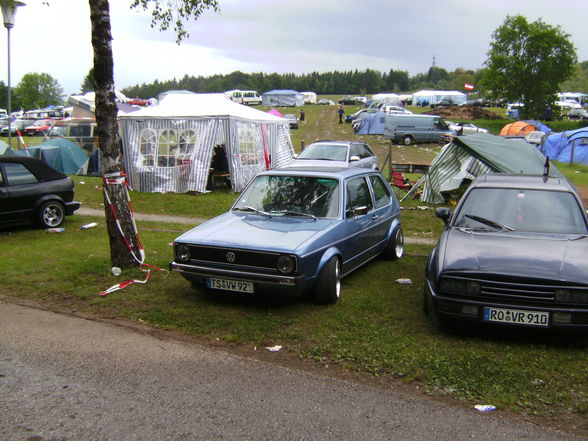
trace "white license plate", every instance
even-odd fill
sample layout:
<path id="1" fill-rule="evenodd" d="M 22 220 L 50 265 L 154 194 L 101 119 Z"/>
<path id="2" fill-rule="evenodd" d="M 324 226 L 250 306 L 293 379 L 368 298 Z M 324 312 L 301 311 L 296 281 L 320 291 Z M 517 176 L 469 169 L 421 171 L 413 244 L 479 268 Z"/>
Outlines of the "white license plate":
<path id="1" fill-rule="evenodd" d="M 524 310 L 509 309 L 486 307 L 483 310 L 483 321 L 506 323 L 534 326 L 549 327 L 549 312 L 543 312 Z"/>
<path id="2" fill-rule="evenodd" d="M 240 292 L 250 293 L 254 292 L 253 286 L 253 282 L 242 281 L 230 279 L 208 278 L 207 281 L 207 287 L 215 289 Z"/>

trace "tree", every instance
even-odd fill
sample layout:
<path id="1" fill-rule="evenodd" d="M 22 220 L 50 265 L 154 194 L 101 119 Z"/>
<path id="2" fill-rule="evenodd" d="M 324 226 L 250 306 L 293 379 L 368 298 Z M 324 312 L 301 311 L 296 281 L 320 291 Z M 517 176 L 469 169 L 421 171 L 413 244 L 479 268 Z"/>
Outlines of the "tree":
<path id="1" fill-rule="evenodd" d="M 512 102 L 520 102 L 524 104 L 521 114 L 522 118 L 535 117 L 543 117 L 555 101 L 560 84 L 573 74 L 577 60 L 576 51 L 567 34 L 562 31 L 559 26 L 554 27 L 545 23 L 541 19 L 529 24 L 524 16 L 507 16 L 504 23 L 494 31 L 482 81 L 485 88 L 492 91 L 494 98 L 505 98 Z"/>
<path id="2" fill-rule="evenodd" d="M 84 79 L 80 87 L 80 91 L 82 94 L 93 91 L 95 90 L 94 75 L 94 68 L 91 68 L 88 73 L 86 77 Z"/>
<path id="3" fill-rule="evenodd" d="M 109 4 L 108 0 L 89 0 L 90 11 L 92 43 L 94 55 L 94 76 L 96 117 L 101 163 L 105 184 L 105 209 L 107 228 L 109 238 L 112 264 L 121 268 L 128 268 L 142 264 L 142 252 L 135 228 L 123 178 L 122 148 L 117 121 L 117 110 L 115 98 L 115 91 Z M 197 19 L 205 9 L 212 8 L 218 10 L 217 0 L 166 0 L 163 7 L 163 1 L 153 0 L 133 0 L 131 7 L 142 7 L 144 11 L 152 8 L 152 28 L 159 24 L 162 31 L 173 25 L 177 36 L 177 43 L 188 36 L 183 26 L 183 21 L 192 18 Z"/>
<path id="4" fill-rule="evenodd" d="M 58 81 L 46 73 L 27 73 L 22 78 L 13 93 L 17 95 L 21 106 L 26 109 L 43 108 L 52 105 L 62 105 L 64 92 Z"/>
<path id="5" fill-rule="evenodd" d="M 588 91 L 588 61 L 584 61 L 576 65 L 573 73 L 570 78 L 560 85 L 561 91 L 564 92 L 584 92 Z"/>

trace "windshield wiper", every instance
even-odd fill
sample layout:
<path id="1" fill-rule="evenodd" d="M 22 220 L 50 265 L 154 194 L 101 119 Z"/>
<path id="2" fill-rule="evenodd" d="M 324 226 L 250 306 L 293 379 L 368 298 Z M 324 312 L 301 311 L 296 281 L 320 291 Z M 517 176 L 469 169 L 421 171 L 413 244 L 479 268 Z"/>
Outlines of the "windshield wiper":
<path id="1" fill-rule="evenodd" d="M 473 215 L 467 214 L 463 215 L 468 218 L 472 219 L 483 224 L 491 227 L 496 229 L 510 231 L 515 231 L 515 229 L 506 225 L 501 224 L 491 220 L 481 217 Z"/>
<path id="2" fill-rule="evenodd" d="M 288 210 L 282 210 L 280 211 L 273 211 L 268 214 L 272 215 L 275 214 L 279 214 L 291 216 L 298 216 L 311 218 L 315 220 L 318 219 L 313 215 L 309 213 L 306 213 Z"/>
<path id="3" fill-rule="evenodd" d="M 271 215 L 270 214 L 262 210 L 255 208 L 251 206 L 236 206 L 238 207 L 234 207 L 233 210 L 249 212 L 254 212 L 258 214 L 264 215 L 269 217 Z"/>

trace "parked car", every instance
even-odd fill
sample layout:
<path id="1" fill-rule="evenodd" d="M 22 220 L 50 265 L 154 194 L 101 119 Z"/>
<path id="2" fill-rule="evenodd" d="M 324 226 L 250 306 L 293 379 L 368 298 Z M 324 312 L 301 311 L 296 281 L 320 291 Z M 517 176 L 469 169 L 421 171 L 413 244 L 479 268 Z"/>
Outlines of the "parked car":
<path id="1" fill-rule="evenodd" d="M 357 96 L 352 98 L 355 104 L 358 105 L 365 105 L 367 102 L 367 97 L 361 96 Z"/>
<path id="2" fill-rule="evenodd" d="M 74 185 L 72 179 L 57 171 L 42 161 L 31 157 L 9 156 L 0 156 L 0 209 L 0 227 L 32 223 L 36 223 L 44 228 L 57 227 L 62 224 L 66 215 L 71 215 L 80 207 L 80 203 L 74 201 Z"/>
<path id="3" fill-rule="evenodd" d="M 568 119 L 577 119 L 575 120 L 584 119 L 588 119 L 588 112 L 586 109 L 580 108 L 575 108 L 568 111 L 566 115 Z"/>
<path id="4" fill-rule="evenodd" d="M 17 134 L 17 130 L 21 131 L 27 126 L 31 124 L 31 120 L 24 120 L 19 119 L 12 121 L 10 124 L 10 128 L 11 136 L 16 136 Z M 0 129 L 0 136 L 8 136 L 8 124 Z"/>
<path id="5" fill-rule="evenodd" d="M 394 142 L 400 142 L 405 145 L 409 145 L 415 142 L 423 142 L 428 143 L 435 142 L 439 143 L 446 139 L 453 134 L 444 120 L 440 116 L 416 114 L 412 115 L 408 114 L 388 114 L 385 119 L 384 124 L 384 138 L 389 139 Z"/>
<path id="6" fill-rule="evenodd" d="M 357 104 L 355 100 L 355 99 L 350 96 L 346 96 L 348 97 L 343 97 L 338 100 L 338 104 L 345 105 L 353 105 Z"/>
<path id="7" fill-rule="evenodd" d="M 378 158 L 369 146 L 369 145 L 363 142 L 351 141 L 319 141 L 309 145 L 290 163 L 285 167 L 314 166 L 322 167 L 326 166 L 331 167 L 364 167 L 374 169 L 378 169 Z"/>
<path id="8" fill-rule="evenodd" d="M 21 132 L 23 136 L 43 136 L 48 133 L 51 128 L 54 124 L 54 121 L 48 120 L 37 120 L 30 125 L 26 126 Z"/>
<path id="9" fill-rule="evenodd" d="M 334 103 L 332 100 L 324 98 L 320 99 L 317 102 L 318 105 L 335 105 L 335 101 Z"/>
<path id="10" fill-rule="evenodd" d="M 294 114 L 284 114 L 283 117 L 289 121 L 289 124 L 290 128 L 299 128 L 299 122 L 298 117 Z"/>
<path id="11" fill-rule="evenodd" d="M 580 198 L 571 185 L 562 177 L 494 174 L 480 176 L 471 184 L 453 214 L 445 207 L 437 208 L 436 215 L 444 221 L 446 226 L 436 246 L 428 258 L 424 294 L 424 307 L 434 325 L 442 330 L 456 324 L 547 329 L 588 331 L 588 267 L 582 263 L 588 253 L 588 220 Z"/>
<path id="12" fill-rule="evenodd" d="M 466 122 L 454 122 L 446 121 L 450 130 L 454 131 L 458 135 L 467 135 L 477 133 L 488 133 L 487 129 L 477 127 L 475 124 Z"/>
<path id="13" fill-rule="evenodd" d="M 278 169 L 262 172 L 253 179 L 228 212 L 205 223 L 178 237 L 174 242 L 174 259 L 170 264 L 170 270 L 178 272 L 194 285 L 218 290 L 239 292 L 248 295 L 265 291 L 277 295 L 300 296 L 311 291 L 316 302 L 322 304 L 335 303 L 341 295 L 341 278 L 381 255 L 392 260 L 402 258 L 404 251 L 404 239 L 399 217 L 400 209 L 398 201 L 383 176 L 377 171 L 360 168 L 339 169 L 335 168 L 298 169 Z"/>

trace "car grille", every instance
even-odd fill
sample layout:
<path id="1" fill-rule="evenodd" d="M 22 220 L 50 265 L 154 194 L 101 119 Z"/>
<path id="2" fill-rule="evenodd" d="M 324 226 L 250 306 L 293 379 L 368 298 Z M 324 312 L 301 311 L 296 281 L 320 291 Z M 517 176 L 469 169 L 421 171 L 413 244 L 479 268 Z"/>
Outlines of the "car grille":
<path id="1" fill-rule="evenodd" d="M 276 270 L 277 260 L 280 254 L 231 248 L 202 246 L 188 245 L 191 257 L 191 261 L 195 261 L 223 264 L 229 264 L 233 266 L 267 269 Z"/>
<path id="2" fill-rule="evenodd" d="M 499 301 L 552 303 L 556 302 L 555 296 L 556 290 L 561 289 L 572 291 L 586 291 L 588 287 L 579 285 L 571 285 L 564 282 L 560 282 L 549 280 L 521 278 L 510 276 L 493 276 L 473 274 L 452 274 L 442 276 L 442 280 L 452 280 L 464 282 L 475 282 L 479 284 L 479 292 L 474 293 L 470 292 L 442 292 L 443 295 L 480 300 Z"/>

